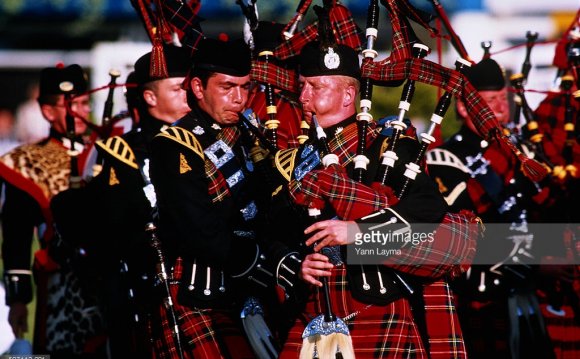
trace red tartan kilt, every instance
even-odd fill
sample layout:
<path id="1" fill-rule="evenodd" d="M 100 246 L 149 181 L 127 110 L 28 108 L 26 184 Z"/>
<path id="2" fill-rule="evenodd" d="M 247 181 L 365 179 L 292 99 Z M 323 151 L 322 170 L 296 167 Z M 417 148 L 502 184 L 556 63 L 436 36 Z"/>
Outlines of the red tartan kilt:
<path id="1" fill-rule="evenodd" d="M 419 332 L 413 320 L 410 305 L 406 299 L 400 299 L 384 306 L 369 305 L 358 301 L 353 298 L 347 288 L 346 268 L 334 268 L 329 279 L 329 287 L 333 313 L 339 318 L 343 318 L 357 311 L 360 313 L 347 322 L 352 340 L 355 353 L 357 359 L 366 358 L 426 358 L 427 355 L 423 346 Z M 297 359 L 303 342 L 302 335 L 307 323 L 322 312 L 324 301 L 322 291 L 315 290 L 309 299 L 302 318 L 298 318 L 289 333 L 288 338 L 280 355 L 279 359 Z"/>
<path id="2" fill-rule="evenodd" d="M 182 262 L 179 258 L 174 266 L 172 283 L 170 288 L 175 313 L 179 324 L 181 343 L 185 359 L 196 359 L 205 358 L 210 359 L 227 357 L 227 358 L 250 359 L 256 357 L 247 341 L 239 323 L 229 312 L 211 309 L 196 310 L 192 308 L 180 305 L 177 301 L 178 282 L 180 281 L 182 272 Z M 174 359 L 179 359 L 176 343 L 173 334 L 170 317 L 163 303 L 161 303 L 153 317 L 151 325 L 151 334 L 154 350 L 153 358 Z"/>

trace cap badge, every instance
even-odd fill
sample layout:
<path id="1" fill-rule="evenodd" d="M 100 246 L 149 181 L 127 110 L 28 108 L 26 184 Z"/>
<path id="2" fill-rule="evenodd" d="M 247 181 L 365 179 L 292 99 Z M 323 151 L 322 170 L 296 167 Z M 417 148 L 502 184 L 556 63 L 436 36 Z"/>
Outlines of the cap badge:
<path id="1" fill-rule="evenodd" d="M 327 52 L 324 57 L 324 65 L 329 69 L 335 69 L 339 67 L 340 63 L 340 58 L 338 54 L 334 52 L 333 48 L 328 48 Z"/>

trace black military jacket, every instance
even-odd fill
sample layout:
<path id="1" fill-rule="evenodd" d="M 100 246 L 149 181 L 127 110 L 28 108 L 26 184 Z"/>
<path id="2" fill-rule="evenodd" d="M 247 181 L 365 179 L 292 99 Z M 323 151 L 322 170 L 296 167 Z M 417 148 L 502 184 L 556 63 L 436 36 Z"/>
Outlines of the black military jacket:
<path id="1" fill-rule="evenodd" d="M 247 156 L 247 150 L 240 141 L 240 133 L 237 127 L 223 128 L 206 113 L 195 106 L 191 112 L 152 141 L 151 178 L 156 190 L 159 214 L 159 236 L 170 262 L 179 257 L 184 261 L 183 283 L 179 297 L 182 304 L 200 307 L 214 307 L 232 303 L 230 298 L 238 294 L 232 286 L 232 276 L 243 275 L 257 260 L 257 247 L 253 225 L 257 212 L 253 198 L 253 178 L 252 167 Z"/>

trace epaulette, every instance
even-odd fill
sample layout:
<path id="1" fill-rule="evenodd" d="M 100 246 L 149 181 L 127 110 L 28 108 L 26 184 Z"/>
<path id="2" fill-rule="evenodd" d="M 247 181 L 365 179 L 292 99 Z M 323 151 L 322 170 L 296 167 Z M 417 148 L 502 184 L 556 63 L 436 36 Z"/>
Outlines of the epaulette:
<path id="1" fill-rule="evenodd" d="M 187 130 L 183 128 L 175 126 L 171 126 L 173 127 L 168 127 L 160 132 L 157 136 L 164 137 L 168 138 L 190 149 L 201 157 L 202 161 L 205 159 L 203 149 L 199 141 L 195 138 L 194 134 Z"/>
<path id="2" fill-rule="evenodd" d="M 96 144 L 97 148 L 105 151 L 113 157 L 135 169 L 139 169 L 136 159 L 135 155 L 128 143 L 121 137 L 115 136 L 102 141 L 97 141 Z"/>
<path id="3" fill-rule="evenodd" d="M 428 151 L 426 155 L 426 160 L 428 165 L 435 165 L 453 167 L 458 169 L 466 173 L 471 173 L 468 167 L 462 162 L 460 158 L 450 151 L 443 149 L 439 148 L 435 148 L 435 149 Z"/>
<path id="4" fill-rule="evenodd" d="M 292 149 L 287 149 L 276 152 L 274 160 L 276 167 L 282 176 L 290 183 L 292 173 L 295 165 L 295 160 L 298 153 L 298 148 L 290 148 Z"/>

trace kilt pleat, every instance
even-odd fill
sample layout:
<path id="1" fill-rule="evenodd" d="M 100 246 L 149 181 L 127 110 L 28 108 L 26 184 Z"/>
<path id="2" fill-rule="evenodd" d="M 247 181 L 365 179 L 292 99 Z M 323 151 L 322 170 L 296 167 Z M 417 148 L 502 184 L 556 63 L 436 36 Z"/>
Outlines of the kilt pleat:
<path id="1" fill-rule="evenodd" d="M 358 311 L 358 314 L 348 321 L 351 338 L 357 359 L 372 358 L 428 358 L 418 329 L 414 322 L 410 305 L 406 299 L 400 299 L 384 306 L 369 305 L 355 300 L 351 295 L 347 287 L 346 272 L 345 268 L 334 268 L 329 279 L 330 293 L 334 314 L 341 319 Z M 322 312 L 323 297 L 321 292 L 315 289 L 305 308 L 304 317 L 298 318 L 291 329 L 287 340 L 280 355 L 280 359 L 286 359 L 297 358 L 302 344 L 302 333 L 307 323 Z"/>
<path id="2" fill-rule="evenodd" d="M 181 305 L 177 301 L 177 293 L 182 271 L 181 262 L 178 258 L 173 271 L 173 279 L 170 286 L 174 309 L 179 325 L 181 342 L 185 358 L 190 359 L 247 359 L 256 358 L 246 339 L 238 319 L 229 310 L 203 309 L 192 308 Z M 171 321 L 165 306 L 161 303 L 152 319 L 151 330 L 155 358 L 166 359 L 179 359 L 176 343 L 172 330 Z"/>

